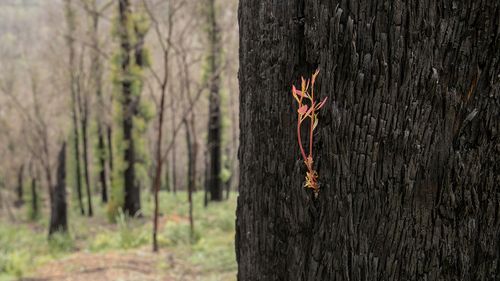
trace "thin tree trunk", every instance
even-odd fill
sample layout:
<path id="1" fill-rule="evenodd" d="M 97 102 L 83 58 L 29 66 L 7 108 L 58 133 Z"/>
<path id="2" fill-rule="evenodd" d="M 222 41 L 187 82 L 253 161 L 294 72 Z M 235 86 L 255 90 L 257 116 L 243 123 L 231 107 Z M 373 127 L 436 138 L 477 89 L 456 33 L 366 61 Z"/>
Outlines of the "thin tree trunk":
<path id="1" fill-rule="evenodd" d="M 108 201 L 108 195 L 106 167 L 106 158 L 105 149 L 106 151 L 105 145 L 104 134 L 102 126 L 102 124 L 98 124 L 98 141 L 99 159 L 100 167 L 99 174 L 99 178 L 101 186 L 101 199 L 103 203 L 107 203 Z"/>
<path id="2" fill-rule="evenodd" d="M 193 208 L 193 204 L 192 195 L 195 188 L 196 168 L 196 159 L 195 161 L 197 147 L 196 146 L 196 141 L 192 133 L 193 132 L 192 125 L 194 125 L 193 122 L 184 119 L 184 123 L 186 134 L 186 139 L 188 151 L 188 196 L 189 212 L 190 234 L 191 242 L 194 238 L 194 229 Z M 193 118 L 193 116 L 190 117 Z"/>
<path id="3" fill-rule="evenodd" d="M 214 75 L 220 67 L 220 38 L 219 29 L 216 18 L 215 0 L 208 0 L 208 18 L 209 30 L 208 34 L 209 40 L 209 66 L 210 76 L 213 77 L 210 85 L 209 108 L 208 137 L 208 144 L 210 164 L 210 170 L 208 182 L 210 193 L 210 201 L 219 201 L 223 200 L 223 191 L 220 178 L 221 166 L 221 133 L 220 90 L 220 79 L 219 75 Z"/>
<path id="4" fill-rule="evenodd" d="M 24 175 L 24 164 L 22 164 L 19 169 L 18 176 L 17 195 L 17 200 L 15 204 L 18 207 L 22 206 L 24 203 L 23 189 L 24 189 L 23 185 L 24 185 L 23 179 Z"/>
<path id="5" fill-rule="evenodd" d="M 105 133 L 103 127 L 103 118 L 105 105 L 104 102 L 102 84 L 102 66 L 101 57 L 99 53 L 100 48 L 99 35 L 99 21 L 100 15 L 97 10 L 97 4 L 96 0 L 91 1 L 91 10 L 89 13 L 92 19 L 91 39 L 93 47 L 91 53 L 91 71 L 97 99 L 97 113 L 96 117 L 98 140 L 98 151 L 99 171 L 98 171 L 101 190 L 101 199 L 104 204 L 108 201 L 107 186 L 106 161 Z"/>
<path id="6" fill-rule="evenodd" d="M 37 184 L 36 177 L 33 176 L 31 180 L 31 206 L 32 210 L 31 219 L 36 219 L 39 215 L 38 201 Z"/>
<path id="7" fill-rule="evenodd" d="M 110 173 L 109 171 L 110 177 L 113 173 L 113 152 L 112 133 L 112 127 L 111 125 L 107 125 L 107 135 L 108 153 L 109 167 Z"/>
<path id="8" fill-rule="evenodd" d="M 90 184 L 90 179 L 88 149 L 88 135 L 87 131 L 88 125 L 88 102 L 84 100 L 84 111 L 81 124 L 82 129 L 83 149 L 84 171 L 86 187 L 87 199 L 87 206 L 88 210 L 87 215 L 92 218 L 93 215 L 92 200 L 92 196 Z"/>
<path id="9" fill-rule="evenodd" d="M 53 187 L 53 191 L 51 193 L 51 215 L 49 229 L 49 237 L 53 235 L 56 232 L 67 232 L 68 228 L 67 223 L 67 214 L 66 191 L 66 173 L 65 169 L 66 165 L 65 161 L 66 155 L 66 143 L 63 143 L 58 157 L 57 180 L 57 184 Z"/>
<path id="10" fill-rule="evenodd" d="M 498 191 L 500 168 L 500 79 L 500 37 L 499 20 L 500 2 L 496 0 L 476 1 L 343 1 L 295 0 L 289 1 L 241 0 L 239 11 L 240 37 L 240 191 L 238 199 L 236 230 L 236 254 L 238 262 L 238 280 L 387 280 L 500 280 L 500 197 Z M 328 97 L 326 105 L 321 109 L 314 139 L 314 165 L 319 175 L 320 189 L 316 199 L 313 191 L 304 188 L 305 170 L 297 142 L 297 108 L 293 106 L 291 84 L 300 85 L 300 76 L 309 77 L 318 67 L 320 72 L 315 88 L 318 99 Z"/>
<path id="11" fill-rule="evenodd" d="M 69 54 L 69 69 L 70 81 L 71 103 L 73 134 L 74 155 L 76 178 L 76 188 L 79 206 L 81 215 L 84 215 L 84 211 L 82 193 L 82 181 L 81 170 L 79 136 L 77 108 L 77 85 L 76 72 L 75 49 L 75 44 L 74 39 L 76 26 L 74 10 L 72 4 L 72 0 L 66 0 L 65 3 L 66 15 L 66 19 L 68 27 L 67 42 Z"/>
<path id="12" fill-rule="evenodd" d="M 158 251 L 158 246 L 157 237 L 158 227 L 159 205 L 159 192 L 161 184 L 162 162 L 162 151 L 163 127 L 164 115 L 165 93 L 165 88 L 166 87 L 162 87 L 162 91 L 160 105 L 160 109 L 158 123 L 157 147 L 156 160 L 156 171 L 154 181 L 154 205 L 153 238 L 153 251 L 156 252 Z M 168 68 L 168 53 L 165 59 Z M 168 77 L 167 73 L 164 77 Z M 167 82 L 165 82 L 165 86 Z"/>
<path id="13" fill-rule="evenodd" d="M 172 135 L 173 139 L 172 142 L 171 157 L 172 161 L 170 166 L 172 170 L 171 176 L 172 180 L 172 185 L 171 187 L 174 194 L 176 194 L 177 190 L 177 176 L 176 169 L 177 171 L 176 158 L 176 136 Z M 173 95 L 170 95 L 171 97 L 172 112 L 171 123 L 172 128 L 175 128 L 176 124 L 176 106 L 173 104 L 175 103 L 175 99 Z M 172 92 L 173 94 L 173 91 L 169 91 Z"/>
<path id="14" fill-rule="evenodd" d="M 169 73 L 170 67 L 169 63 L 171 46 L 170 40 L 172 36 L 173 28 L 173 13 L 171 9 L 170 2 L 168 2 L 168 31 L 165 40 L 167 44 L 162 44 L 163 52 L 163 77 L 160 84 L 160 92 L 161 96 L 160 100 L 158 120 L 158 130 L 156 146 L 157 147 L 156 158 L 156 172 L 154 178 L 154 211 L 153 234 L 153 251 L 157 253 L 158 249 L 157 235 L 158 229 L 159 205 L 159 193 L 161 184 L 163 161 L 163 152 L 162 148 L 163 140 L 163 130 L 165 110 L 166 92 L 169 81 Z M 160 36 L 159 27 L 155 26 L 157 31 L 157 35 Z M 157 25 L 159 23 L 153 18 L 153 19 Z M 164 38 L 157 38 L 160 40 L 164 40 Z M 154 17 L 151 13 L 150 17 Z"/>
<path id="15" fill-rule="evenodd" d="M 166 87 L 168 83 L 168 58 L 169 54 L 166 50 L 164 54 L 165 74 L 163 82 L 161 86 L 161 97 L 159 114 L 158 121 L 158 130 L 156 146 L 157 146 L 156 161 L 156 171 L 154 179 L 154 211 L 153 234 L 153 251 L 156 252 L 158 251 L 157 235 L 158 227 L 159 205 L 159 192 L 161 184 L 162 166 L 163 163 L 162 154 L 163 130 L 164 114 L 166 94 Z"/>
<path id="16" fill-rule="evenodd" d="M 207 147 L 204 152 L 204 168 L 205 166 L 204 175 L 204 207 L 207 208 L 209 199 L 209 179 L 210 169 L 208 155 L 208 147 Z"/>

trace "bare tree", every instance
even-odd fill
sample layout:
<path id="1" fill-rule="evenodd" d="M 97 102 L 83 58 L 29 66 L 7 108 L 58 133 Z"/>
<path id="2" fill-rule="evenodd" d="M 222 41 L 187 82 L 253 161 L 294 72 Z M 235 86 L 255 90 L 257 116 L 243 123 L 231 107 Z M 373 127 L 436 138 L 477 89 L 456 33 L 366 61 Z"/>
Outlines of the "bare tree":
<path id="1" fill-rule="evenodd" d="M 151 66 L 150 68 L 159 87 L 160 93 L 160 101 L 158 105 L 158 114 L 156 144 L 156 166 L 153 183 L 154 201 L 153 230 L 153 251 L 157 253 L 158 249 L 157 235 L 158 229 L 159 203 L 159 192 L 161 184 L 162 168 L 163 163 L 162 154 L 163 131 L 165 108 L 166 92 L 169 80 L 169 71 L 170 67 L 169 62 L 170 54 L 172 46 L 171 41 L 173 27 L 175 8 L 171 1 L 166 2 L 168 13 L 168 19 L 166 35 L 163 35 L 160 25 L 153 12 L 146 1 L 143 1 L 146 10 L 152 22 L 157 39 L 161 47 L 163 67 L 163 76 L 160 76 Z"/>

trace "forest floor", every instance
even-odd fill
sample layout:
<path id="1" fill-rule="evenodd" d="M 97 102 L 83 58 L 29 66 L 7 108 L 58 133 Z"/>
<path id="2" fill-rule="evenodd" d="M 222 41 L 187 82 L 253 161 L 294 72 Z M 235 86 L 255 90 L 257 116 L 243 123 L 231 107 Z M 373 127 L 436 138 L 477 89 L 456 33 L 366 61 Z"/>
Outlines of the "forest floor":
<path id="1" fill-rule="evenodd" d="M 236 264 L 234 250 L 234 227 L 236 202 L 234 193 L 230 200 L 220 203 L 214 203 L 203 209 L 203 193 L 196 194 L 194 200 L 195 231 L 191 239 L 189 231 L 188 207 L 185 193 L 180 192 L 175 195 L 163 191 L 161 195 L 161 214 L 159 236 L 160 251 L 154 254 L 151 249 L 151 220 L 152 206 L 150 197 L 143 201 L 144 216 L 140 218 L 128 218 L 122 215 L 118 217 L 116 223 L 110 223 L 107 218 L 105 205 L 95 204 L 95 215 L 91 218 L 81 216 L 76 208 L 70 208 L 69 225 L 69 235 L 56 235 L 51 241 L 47 241 L 47 213 L 43 214 L 42 218 L 34 222 L 21 218 L 27 216 L 27 211 L 15 210 L 15 221 L 0 216 L 0 281 L 9 280 L 43 281 L 62 280 L 86 281 L 117 280 L 127 281 L 172 280 L 192 280 L 223 281 L 236 280 Z M 94 202 L 98 202 L 98 198 L 94 198 Z"/>

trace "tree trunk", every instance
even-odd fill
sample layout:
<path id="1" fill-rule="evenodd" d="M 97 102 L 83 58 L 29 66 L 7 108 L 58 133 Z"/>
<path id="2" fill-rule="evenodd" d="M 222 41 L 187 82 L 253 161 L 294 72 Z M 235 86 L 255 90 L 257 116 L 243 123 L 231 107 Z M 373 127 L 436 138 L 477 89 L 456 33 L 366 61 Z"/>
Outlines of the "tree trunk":
<path id="1" fill-rule="evenodd" d="M 171 160 L 171 165 L 168 166 L 170 166 L 172 170 L 171 175 L 172 181 L 172 185 L 171 185 L 173 193 L 176 194 L 177 190 L 177 176 L 176 153 L 177 149 L 176 148 L 176 135 L 172 135 L 172 139 Z M 170 95 L 171 107 L 172 105 L 171 114 L 172 112 L 171 121 L 171 125 L 173 131 L 177 124 L 176 117 L 177 112 L 177 108 L 175 105 L 175 98 L 173 94 Z M 170 90 L 171 93 L 174 93 L 174 90 Z"/>
<path id="2" fill-rule="evenodd" d="M 210 194 L 210 201 L 223 201 L 223 189 L 220 178 L 221 166 L 221 133 L 220 90 L 220 77 L 216 74 L 219 72 L 220 64 L 220 34 L 216 16 L 215 0 L 208 0 L 208 23 L 209 51 L 210 51 L 208 59 L 210 75 L 209 76 L 212 80 L 210 84 L 209 109 L 208 138 L 208 144 L 210 164 L 208 183 Z"/>
<path id="3" fill-rule="evenodd" d="M 91 60 L 91 73 L 96 94 L 97 102 L 97 111 L 98 113 L 96 117 L 98 140 L 98 151 L 99 171 L 98 171 L 101 190 L 101 199 L 103 203 L 108 202 L 107 185 L 106 162 L 105 132 L 103 128 L 103 116 L 105 113 L 105 107 L 103 95 L 102 78 L 102 65 L 100 52 L 99 31 L 99 24 L 100 14 L 99 14 L 96 0 L 92 0 L 91 5 L 92 11 L 88 13 L 92 19 L 91 39 L 92 43 Z"/>
<path id="4" fill-rule="evenodd" d="M 105 152 L 106 148 L 105 147 L 104 132 L 102 124 L 98 124 L 98 144 L 100 169 L 99 172 L 99 179 L 101 187 L 101 199 L 103 203 L 107 203 L 108 201 L 107 175 L 106 172 L 106 156 Z"/>
<path id="5" fill-rule="evenodd" d="M 66 143 L 63 143 L 58 157 L 57 179 L 57 183 L 53 188 L 51 194 L 51 212 L 49 230 L 49 237 L 56 232 L 67 232 L 67 214 L 66 191 L 66 170 L 65 172 L 66 165 L 65 161 L 66 157 Z"/>
<path id="6" fill-rule="evenodd" d="M 37 188 L 37 182 L 36 177 L 33 176 L 31 180 L 31 212 L 30 219 L 34 220 L 34 219 L 38 218 L 39 214 L 38 201 L 39 201 L 38 197 Z"/>
<path id="7" fill-rule="evenodd" d="M 107 125 L 107 137 L 108 151 L 109 155 L 108 156 L 109 161 L 109 165 L 110 177 L 113 173 L 113 152 L 112 133 L 112 127 L 111 125 Z"/>
<path id="8" fill-rule="evenodd" d="M 119 0 L 119 25 L 121 53 L 121 69 L 123 77 L 121 84 L 123 116 L 122 125 L 124 142 L 126 143 L 124 151 L 124 159 L 126 166 L 124 173 L 124 187 L 125 199 L 123 208 L 126 213 L 131 216 L 135 216 L 140 211 L 140 190 L 136 181 L 135 168 L 136 156 L 134 144 L 133 129 L 133 118 L 135 114 L 137 105 L 136 99 L 133 95 L 132 90 L 132 82 L 130 77 L 131 69 L 131 50 L 132 52 L 131 40 L 128 28 L 132 20 L 131 15 L 131 9 L 129 0 Z"/>
<path id="9" fill-rule="evenodd" d="M 194 124 L 193 120 L 194 116 L 191 113 L 191 120 L 184 119 L 183 123 L 185 127 L 186 133 L 186 139 L 188 151 L 188 197 L 189 211 L 190 233 L 190 238 L 192 242 L 194 238 L 194 230 L 193 207 L 193 202 L 192 198 L 193 192 L 195 188 L 196 178 L 196 153 L 197 149 L 196 140 L 194 137 Z"/>
<path id="10" fill-rule="evenodd" d="M 240 280 L 500 280 L 500 196 L 497 189 L 500 178 L 500 78 L 500 27 L 499 18 L 500 4 L 497 0 L 475 1 L 429 1 L 422 3 L 395 1 L 335 1 L 304 0 L 285 1 L 241 0 L 239 9 L 240 53 L 240 193 L 238 198 L 236 248 Z M 316 96 L 329 98 L 325 107 L 320 111 L 314 146 L 315 168 L 319 174 L 320 190 L 317 198 L 303 187 L 305 172 L 296 137 L 297 112 L 292 103 L 291 84 L 299 85 L 300 76 L 310 76 L 317 67 L 321 70 L 316 87 Z"/>
<path id="11" fill-rule="evenodd" d="M 210 169 L 208 155 L 208 147 L 207 147 L 204 152 L 204 168 L 205 166 L 203 182 L 204 184 L 204 207 L 206 208 L 208 207 L 209 189 L 209 179 Z"/>
<path id="12" fill-rule="evenodd" d="M 22 164 L 19 169 L 18 176 L 17 195 L 17 200 L 15 203 L 16 206 L 19 207 L 23 205 L 24 203 L 23 189 L 24 181 L 23 183 L 24 169 L 24 164 Z"/>
<path id="13" fill-rule="evenodd" d="M 77 83 L 76 72 L 75 49 L 75 43 L 74 39 L 76 26 L 74 11 L 72 4 L 72 0 L 65 0 L 66 18 L 68 31 L 67 38 L 67 42 L 69 54 L 69 69 L 70 81 L 71 103 L 73 134 L 74 155 L 76 178 L 76 187 L 79 207 L 81 215 L 84 215 L 84 211 L 82 193 L 82 185 L 80 152 L 78 123 L 77 106 Z"/>
<path id="14" fill-rule="evenodd" d="M 87 199 L 88 217 L 93 217 L 92 198 L 90 183 L 90 178 L 88 152 L 88 131 L 87 133 L 88 125 L 88 101 L 85 99 L 83 107 L 83 113 L 81 125 L 82 129 L 83 149 L 84 171 L 86 187 Z"/>

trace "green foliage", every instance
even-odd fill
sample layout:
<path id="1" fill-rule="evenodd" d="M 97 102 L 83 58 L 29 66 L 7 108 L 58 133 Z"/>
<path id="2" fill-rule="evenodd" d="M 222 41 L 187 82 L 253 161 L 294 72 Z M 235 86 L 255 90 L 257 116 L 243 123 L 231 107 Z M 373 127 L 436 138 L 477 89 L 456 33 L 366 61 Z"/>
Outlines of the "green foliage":
<path id="1" fill-rule="evenodd" d="M 43 234 L 39 233 L 33 233 L 34 230 L 30 229 L 27 225 L 15 225 L 0 220 L 0 280 L 4 279 L 9 281 L 9 278 L 21 278 L 31 269 L 42 262 L 50 253 L 48 245 L 46 241 L 46 232 L 42 231 Z"/>
<path id="2" fill-rule="evenodd" d="M 142 66 L 136 60 L 135 47 L 128 50 L 118 48 L 112 58 L 112 79 L 114 86 L 114 120 L 117 125 L 114 131 L 113 142 L 113 160 L 114 166 L 113 168 L 110 198 L 108 205 L 108 217 L 111 221 L 115 221 L 124 203 L 124 183 L 123 174 L 127 166 L 124 159 L 124 151 L 129 144 L 125 141 L 122 130 L 124 114 L 123 108 L 128 108 L 127 99 L 139 99 L 143 86 L 143 74 L 144 68 L 150 64 L 149 53 L 146 48 L 142 48 L 141 55 Z M 136 156 L 136 161 L 134 165 L 137 180 L 141 186 L 149 186 L 149 176 L 147 172 L 150 165 L 149 152 L 145 150 L 146 142 L 144 136 L 146 132 L 148 123 L 154 117 L 154 111 L 151 104 L 141 99 L 138 103 L 136 112 L 133 117 L 133 134 L 134 148 Z M 144 12 L 139 9 L 138 13 L 127 10 L 126 23 L 119 23 L 118 17 L 115 19 L 112 32 L 114 37 L 121 40 L 126 37 L 130 46 L 136 45 L 143 40 L 150 27 L 150 23 L 148 18 Z M 130 82 L 130 97 L 126 97 L 123 92 L 123 82 Z M 121 66 L 126 56 L 130 57 L 128 66 L 125 69 Z M 120 38 L 121 32 L 126 32 L 126 36 Z M 126 29 L 121 29 L 124 25 Z"/>

